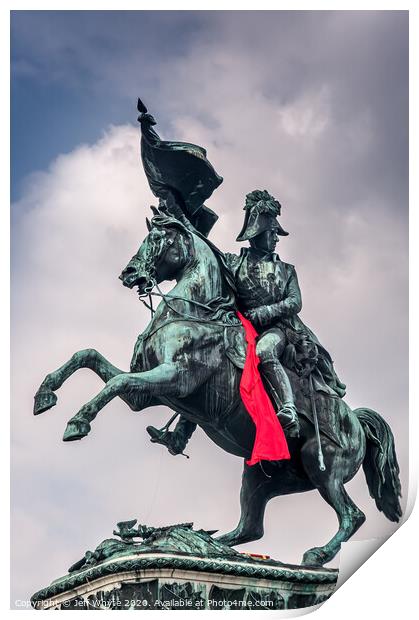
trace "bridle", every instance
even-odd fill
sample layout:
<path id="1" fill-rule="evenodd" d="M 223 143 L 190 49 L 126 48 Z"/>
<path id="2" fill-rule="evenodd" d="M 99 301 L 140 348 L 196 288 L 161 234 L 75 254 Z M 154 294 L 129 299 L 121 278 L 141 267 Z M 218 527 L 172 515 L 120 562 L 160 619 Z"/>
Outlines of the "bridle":
<path id="1" fill-rule="evenodd" d="M 220 321 L 214 318 L 220 309 L 220 304 L 228 304 L 228 298 L 215 298 L 208 304 L 202 303 L 195 300 L 176 295 L 166 294 L 161 290 L 157 282 L 156 275 L 156 268 L 164 259 L 169 248 L 174 243 L 174 239 L 169 239 L 166 247 L 158 247 L 157 242 L 165 239 L 165 232 L 159 237 L 149 235 L 144 267 L 148 282 L 144 289 L 143 293 L 138 293 L 139 300 L 150 310 L 152 320 L 155 312 L 153 305 L 153 297 L 159 297 L 171 311 L 177 314 L 179 318 L 167 321 L 147 335 L 147 338 L 169 322 L 177 320 L 183 320 L 222 326 L 223 327 L 240 325 L 236 315 L 236 310 L 233 306 L 227 307 L 223 317 L 226 321 Z M 210 313 L 213 315 L 207 318 L 193 316 L 179 310 L 170 303 L 171 300 L 180 300 L 189 303 Z M 158 261 L 155 260 L 155 254 L 159 252 Z M 214 303 L 218 304 L 215 308 L 210 305 Z M 145 299 L 148 298 L 149 304 Z"/>

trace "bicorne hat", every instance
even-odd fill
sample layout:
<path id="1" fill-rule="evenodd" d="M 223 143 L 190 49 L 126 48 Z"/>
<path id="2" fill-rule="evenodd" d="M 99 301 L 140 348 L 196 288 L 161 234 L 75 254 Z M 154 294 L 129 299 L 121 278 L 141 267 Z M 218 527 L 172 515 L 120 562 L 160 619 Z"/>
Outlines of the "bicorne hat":
<path id="1" fill-rule="evenodd" d="M 253 238 L 267 230 L 271 230 L 276 229 L 278 235 L 287 236 L 289 233 L 285 231 L 276 219 L 281 214 L 281 204 L 271 195 L 265 190 L 255 190 L 247 194 L 244 208 L 245 212 L 245 218 L 243 226 L 236 240 L 239 241 L 245 241 Z"/>

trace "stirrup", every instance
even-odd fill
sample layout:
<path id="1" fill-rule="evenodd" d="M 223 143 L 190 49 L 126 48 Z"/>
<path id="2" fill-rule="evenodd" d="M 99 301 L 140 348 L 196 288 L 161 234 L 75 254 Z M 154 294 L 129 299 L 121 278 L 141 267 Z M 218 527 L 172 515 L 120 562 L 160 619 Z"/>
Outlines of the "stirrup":
<path id="1" fill-rule="evenodd" d="M 161 429 L 158 429 L 152 426 L 148 426 L 146 429 L 150 436 L 150 441 L 153 443 L 158 443 L 165 446 L 168 450 L 171 455 L 176 456 L 179 454 L 189 459 L 189 456 L 182 451 L 177 451 L 172 447 L 171 442 L 171 438 L 174 432 L 169 431 L 165 428 Z"/>
<path id="2" fill-rule="evenodd" d="M 171 432 L 165 429 L 158 429 L 153 426 L 146 426 L 146 430 L 150 436 L 150 441 L 153 443 L 158 443 L 165 446 L 169 449 Z"/>

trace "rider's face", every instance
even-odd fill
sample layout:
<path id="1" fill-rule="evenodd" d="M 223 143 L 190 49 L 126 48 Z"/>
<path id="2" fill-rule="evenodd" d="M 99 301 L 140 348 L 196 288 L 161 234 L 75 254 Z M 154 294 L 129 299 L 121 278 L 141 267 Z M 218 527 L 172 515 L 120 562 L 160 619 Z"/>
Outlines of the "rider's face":
<path id="1" fill-rule="evenodd" d="M 276 228 L 269 230 L 267 230 L 258 235 L 251 240 L 251 245 L 256 248 L 265 251 L 270 252 L 274 252 L 278 239 L 278 232 Z"/>

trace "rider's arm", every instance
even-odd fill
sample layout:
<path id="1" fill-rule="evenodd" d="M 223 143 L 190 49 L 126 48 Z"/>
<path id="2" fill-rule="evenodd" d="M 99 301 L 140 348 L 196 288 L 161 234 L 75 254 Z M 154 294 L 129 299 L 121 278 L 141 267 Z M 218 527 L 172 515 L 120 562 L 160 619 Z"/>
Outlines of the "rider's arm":
<path id="1" fill-rule="evenodd" d="M 295 268 L 291 265 L 291 273 L 285 289 L 284 299 L 280 302 L 274 305 L 279 315 L 284 316 L 292 316 L 299 313 L 302 308 L 302 304 L 301 293 Z"/>
<path id="2" fill-rule="evenodd" d="M 284 293 L 284 299 L 277 303 L 267 306 L 266 307 L 266 317 L 265 321 L 269 323 L 276 319 L 284 317 L 290 317 L 300 312 L 302 308 L 301 292 L 299 287 L 297 275 L 294 267 L 290 265 L 291 271 L 290 276 L 286 285 Z"/>
<path id="3" fill-rule="evenodd" d="M 302 307 L 301 294 L 295 269 L 293 266 L 290 266 L 291 272 L 287 283 L 285 287 L 284 298 L 279 302 L 272 304 L 258 307 L 245 313 L 248 318 L 255 324 L 260 326 L 265 327 L 277 320 L 284 317 L 289 317 L 299 313 Z"/>

